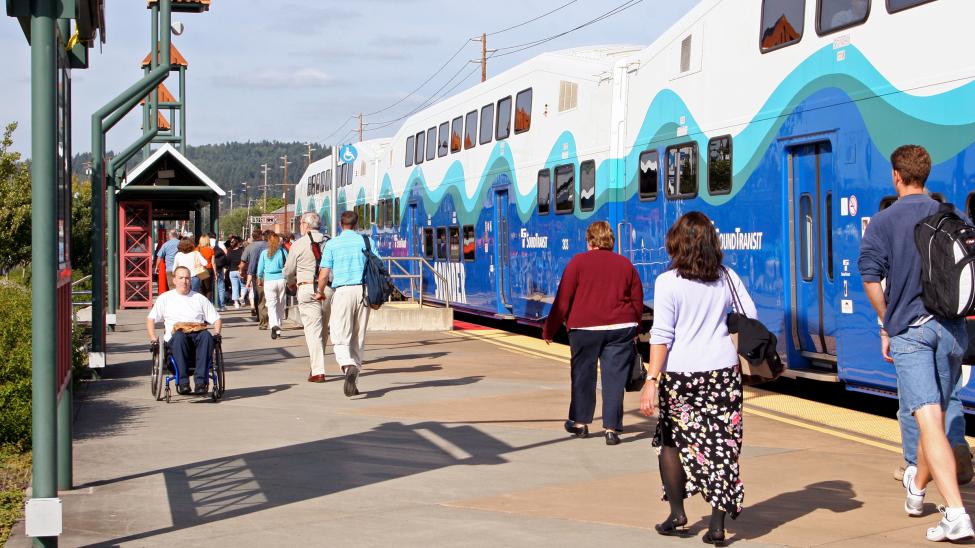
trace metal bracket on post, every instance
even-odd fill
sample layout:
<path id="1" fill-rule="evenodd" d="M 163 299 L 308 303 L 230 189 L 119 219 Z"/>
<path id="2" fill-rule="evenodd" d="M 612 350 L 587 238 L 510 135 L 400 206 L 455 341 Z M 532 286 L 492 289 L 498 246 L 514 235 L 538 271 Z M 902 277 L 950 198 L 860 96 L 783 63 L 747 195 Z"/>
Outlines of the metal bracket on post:
<path id="1" fill-rule="evenodd" d="M 63 527 L 61 498 L 30 498 L 25 505 L 25 532 L 28 537 L 57 537 L 61 535 Z"/>

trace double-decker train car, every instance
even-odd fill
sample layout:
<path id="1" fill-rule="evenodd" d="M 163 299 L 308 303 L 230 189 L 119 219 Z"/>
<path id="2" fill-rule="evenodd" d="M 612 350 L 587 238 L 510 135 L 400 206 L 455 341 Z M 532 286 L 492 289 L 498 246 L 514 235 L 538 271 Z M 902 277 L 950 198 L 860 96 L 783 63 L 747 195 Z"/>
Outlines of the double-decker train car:
<path id="1" fill-rule="evenodd" d="M 792 375 L 844 382 L 853 389 L 890 393 L 896 388 L 894 370 L 880 357 L 877 318 L 864 293 L 857 265 L 860 239 L 872 215 L 895 200 L 888 156 L 899 144 L 920 143 L 930 151 L 934 166 L 927 186 L 932 195 L 975 214 L 975 58 L 975 35 L 966 28 L 975 17 L 975 3 L 965 0 L 704 0 L 648 47 L 612 46 L 545 53 L 408 118 L 393 139 L 373 204 L 390 203 L 401 221 L 375 235 L 384 254 L 424 256 L 450 283 L 425 273 L 425 299 L 449 298 L 453 305 L 468 312 L 537 323 L 546 317 L 563 267 L 573 255 L 585 249 L 584 228 L 594 220 L 608 220 L 616 230 L 617 250 L 632 260 L 644 281 L 647 308 L 653 310 L 653 279 L 670 264 L 663 242 L 668 228 L 683 212 L 701 210 L 714 220 L 728 263 L 740 273 L 755 300 L 762 320 L 776 333 Z M 975 407 L 967 365 L 962 400 Z"/>

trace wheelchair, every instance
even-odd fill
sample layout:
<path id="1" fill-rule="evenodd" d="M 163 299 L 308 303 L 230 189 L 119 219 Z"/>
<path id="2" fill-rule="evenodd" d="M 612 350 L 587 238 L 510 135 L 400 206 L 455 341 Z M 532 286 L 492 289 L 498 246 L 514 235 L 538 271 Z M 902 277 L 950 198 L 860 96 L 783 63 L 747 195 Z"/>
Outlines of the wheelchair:
<path id="1" fill-rule="evenodd" d="M 168 344 L 162 342 L 163 350 L 159 350 L 161 339 L 150 343 L 150 351 L 152 355 L 152 362 L 150 382 L 151 393 L 157 401 L 165 400 L 168 404 L 171 400 L 172 393 L 170 385 L 173 380 L 178 387 L 180 381 L 178 369 Z M 207 364 L 207 376 L 211 385 L 210 397 L 214 403 L 221 401 L 225 391 L 225 370 L 222 349 L 222 337 L 218 334 L 213 335 L 214 343 L 214 350 Z M 194 375 L 196 364 L 191 362 L 188 367 L 187 375 L 191 377 Z"/>

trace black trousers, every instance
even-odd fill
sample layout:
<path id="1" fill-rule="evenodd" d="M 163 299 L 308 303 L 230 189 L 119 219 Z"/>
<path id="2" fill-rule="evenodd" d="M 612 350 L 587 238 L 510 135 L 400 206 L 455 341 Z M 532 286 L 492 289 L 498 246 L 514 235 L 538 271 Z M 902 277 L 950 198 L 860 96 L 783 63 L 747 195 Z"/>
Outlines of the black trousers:
<path id="1" fill-rule="evenodd" d="M 633 341 L 637 334 L 637 326 L 613 330 L 570 330 L 568 334 L 571 352 L 571 380 L 572 392 L 569 413 L 569 420 L 583 424 L 590 424 L 593 420 L 595 409 L 597 379 L 596 375 L 598 359 L 601 373 L 602 387 L 602 411 L 603 427 L 608 430 L 622 430 L 622 423 L 624 390 L 633 356 Z"/>

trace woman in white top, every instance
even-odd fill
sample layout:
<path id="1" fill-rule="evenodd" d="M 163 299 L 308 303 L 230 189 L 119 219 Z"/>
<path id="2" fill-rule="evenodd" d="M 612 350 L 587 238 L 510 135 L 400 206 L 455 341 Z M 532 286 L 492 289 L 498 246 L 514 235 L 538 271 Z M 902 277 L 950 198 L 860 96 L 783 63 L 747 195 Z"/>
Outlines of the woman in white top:
<path id="1" fill-rule="evenodd" d="M 188 268 L 192 274 L 191 283 L 191 290 L 199 293 L 201 286 L 201 282 L 197 274 L 207 262 L 200 253 L 196 251 L 193 242 L 190 238 L 183 238 L 178 245 L 178 251 L 175 256 L 174 261 L 174 268 L 181 266 Z"/>
<path id="2" fill-rule="evenodd" d="M 667 232 L 666 247 L 672 261 L 670 269 L 656 278 L 654 293 L 654 311 L 648 379 L 641 395 L 641 411 L 648 417 L 659 407 L 659 416 L 652 445 L 658 449 L 658 462 L 666 500 L 670 503 L 670 516 L 654 528 L 662 535 L 684 534 L 687 521 L 683 500 L 698 491 L 712 506 L 712 517 L 703 541 L 710 544 L 725 545 L 724 519 L 727 513 L 737 518 L 743 499 L 743 486 L 739 478 L 738 460 L 742 438 L 742 384 L 737 351 L 727 329 L 726 317 L 733 303 L 729 283 L 734 285 L 744 310 L 740 311 L 752 319 L 757 316 L 754 304 L 736 273 L 722 266 L 723 257 L 716 229 L 708 217 L 698 211 L 684 214 Z"/>

